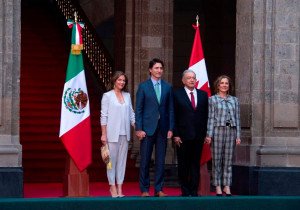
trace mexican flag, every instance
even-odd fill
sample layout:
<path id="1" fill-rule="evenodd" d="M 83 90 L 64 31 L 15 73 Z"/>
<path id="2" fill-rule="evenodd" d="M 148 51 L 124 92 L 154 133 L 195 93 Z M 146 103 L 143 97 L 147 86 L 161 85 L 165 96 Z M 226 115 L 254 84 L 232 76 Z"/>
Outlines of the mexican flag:
<path id="1" fill-rule="evenodd" d="M 195 72 L 197 81 L 195 85 L 195 88 L 200 89 L 206 92 L 207 92 L 208 96 L 211 96 L 211 93 L 208 78 L 205 62 L 200 35 L 199 25 L 198 24 L 193 26 L 196 31 L 195 34 L 194 41 L 191 54 L 189 65 L 189 69 L 194 71 Z M 208 144 L 204 144 L 203 146 L 201 160 L 201 165 L 202 165 L 209 161 L 211 158 L 210 146 Z"/>
<path id="2" fill-rule="evenodd" d="M 81 34 L 82 24 L 75 22 L 68 21 L 68 25 L 72 27 L 72 40 L 75 40 L 72 44 L 72 48 L 69 57 L 65 82 L 62 97 L 61 112 L 60 131 L 59 136 L 70 156 L 79 170 L 82 171 L 88 167 L 92 160 L 91 139 L 91 127 L 90 116 L 89 101 L 84 70 L 82 54 L 81 52 L 82 48 L 82 41 Z"/>

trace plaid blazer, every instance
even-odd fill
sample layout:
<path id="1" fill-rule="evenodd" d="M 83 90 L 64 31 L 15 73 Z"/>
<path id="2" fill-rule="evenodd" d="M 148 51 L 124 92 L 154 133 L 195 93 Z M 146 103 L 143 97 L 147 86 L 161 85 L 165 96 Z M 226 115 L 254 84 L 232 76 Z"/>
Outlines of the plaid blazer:
<path id="1" fill-rule="evenodd" d="M 225 99 L 216 94 L 216 95 L 211 96 L 209 99 L 209 110 L 207 128 L 207 136 L 212 137 L 213 137 L 214 133 L 213 134 L 214 128 L 214 127 L 219 126 L 226 126 L 226 122 L 230 119 L 231 125 L 232 127 L 236 127 L 237 134 L 237 138 L 240 138 L 241 129 L 240 122 L 240 107 L 239 103 L 238 98 L 230 95 Z"/>

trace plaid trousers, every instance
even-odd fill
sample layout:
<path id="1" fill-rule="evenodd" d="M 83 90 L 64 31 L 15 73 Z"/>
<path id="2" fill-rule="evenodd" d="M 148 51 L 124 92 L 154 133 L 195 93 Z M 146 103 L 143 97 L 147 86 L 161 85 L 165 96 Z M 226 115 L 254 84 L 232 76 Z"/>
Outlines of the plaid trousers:
<path id="1" fill-rule="evenodd" d="M 214 131 L 212 143 L 212 163 L 213 185 L 216 186 L 231 186 L 232 180 L 232 167 L 233 157 L 235 146 L 235 141 L 237 136 L 236 127 L 218 126 L 219 127 L 214 127 Z"/>

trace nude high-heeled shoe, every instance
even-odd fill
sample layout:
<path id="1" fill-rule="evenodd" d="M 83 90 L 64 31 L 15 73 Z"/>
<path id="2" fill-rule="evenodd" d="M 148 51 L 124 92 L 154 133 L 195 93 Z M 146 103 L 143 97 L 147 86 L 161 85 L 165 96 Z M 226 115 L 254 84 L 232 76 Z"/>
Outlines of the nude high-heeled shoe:
<path id="1" fill-rule="evenodd" d="M 111 185 L 110 188 L 111 197 L 113 198 L 117 198 L 118 196 L 117 190 L 115 185 Z"/>
<path id="2" fill-rule="evenodd" d="M 122 184 L 118 184 L 117 187 L 118 197 L 124 197 L 125 196 L 122 192 Z"/>

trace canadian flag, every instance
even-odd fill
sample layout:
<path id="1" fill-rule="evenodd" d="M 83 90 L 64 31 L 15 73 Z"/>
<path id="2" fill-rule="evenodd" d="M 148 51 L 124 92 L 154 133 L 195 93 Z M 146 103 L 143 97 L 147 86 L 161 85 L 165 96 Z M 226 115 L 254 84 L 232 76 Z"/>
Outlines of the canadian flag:
<path id="1" fill-rule="evenodd" d="M 194 40 L 189 65 L 189 69 L 194 71 L 195 72 L 197 81 L 195 87 L 202 90 L 207 92 L 208 96 L 211 96 L 211 93 L 208 78 L 205 62 L 204 55 L 203 53 L 201 40 L 199 26 L 197 22 L 197 25 L 193 25 L 194 29 L 196 30 Z M 202 153 L 201 160 L 200 164 L 202 165 L 209 161 L 211 158 L 210 146 L 208 144 L 204 144 L 203 147 Z"/>

